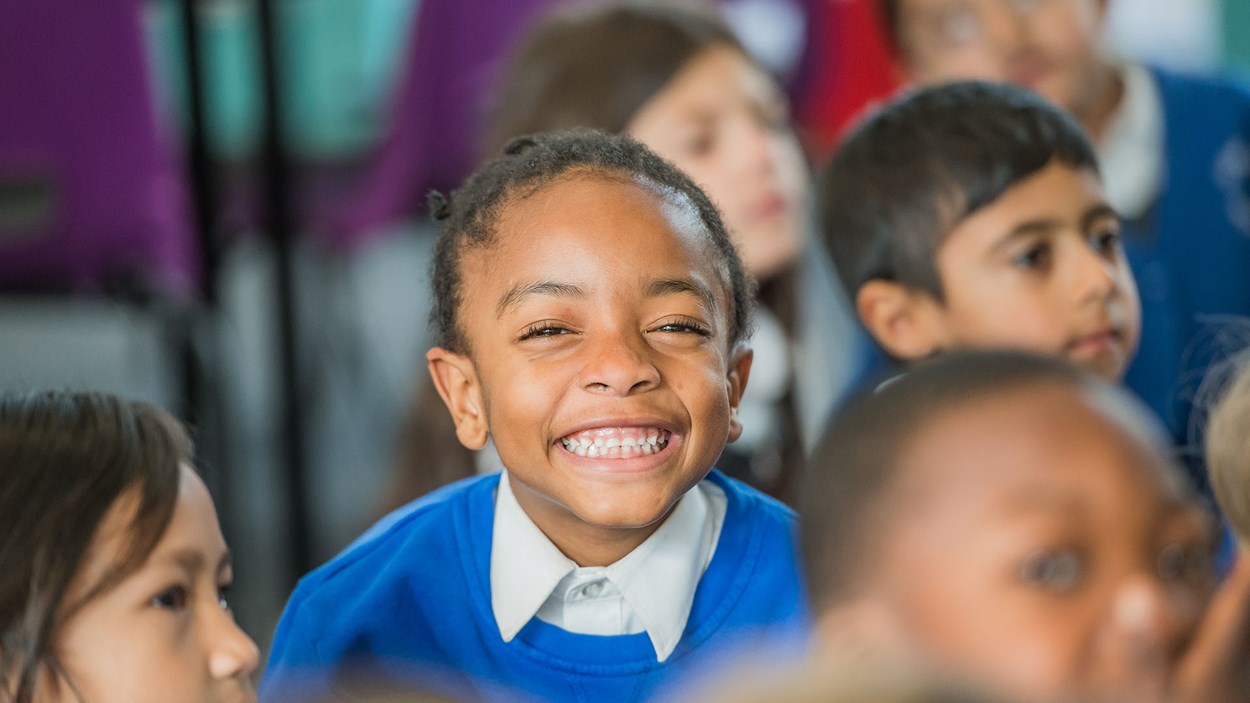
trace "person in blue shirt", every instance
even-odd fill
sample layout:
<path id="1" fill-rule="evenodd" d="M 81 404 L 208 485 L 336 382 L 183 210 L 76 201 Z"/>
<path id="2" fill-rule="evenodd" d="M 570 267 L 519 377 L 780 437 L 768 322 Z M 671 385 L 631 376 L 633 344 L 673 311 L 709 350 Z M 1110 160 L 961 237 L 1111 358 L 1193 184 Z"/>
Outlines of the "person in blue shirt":
<path id="1" fill-rule="evenodd" d="M 749 373 L 750 285 L 716 207 L 686 176 L 629 137 L 578 131 L 517 139 L 447 199 L 434 196 L 431 210 L 444 222 L 432 276 L 437 300 L 432 316 L 442 342 L 427 355 L 430 372 L 464 446 L 478 450 L 491 440 L 506 471 L 456 483 L 391 514 L 336 558 L 301 581 L 279 623 L 260 697 L 270 702 L 296 696 L 350 695 L 353 681 L 397 680 L 450 696 L 510 700 L 519 693 L 544 701 L 640 701 L 683 668 L 755 636 L 773 639 L 804 630 L 807 616 L 796 558 L 794 513 L 769 497 L 711 470 L 724 445 L 742 432 L 737 410 Z"/>
<path id="2" fill-rule="evenodd" d="M 1138 351 L 1124 381 L 1163 419 L 1177 443 L 1186 449 L 1186 462 L 1205 493 L 1206 481 L 1191 417 L 1195 393 L 1209 366 L 1227 355 L 1225 333 L 1230 319 L 1250 314 L 1250 162 L 1250 89 L 1227 79 L 1184 76 L 1110 56 L 1098 49 L 1108 0 L 880 0 L 902 75 L 918 86 L 973 79 L 1007 82 L 1032 90 L 1067 111 L 1082 124 L 1096 147 L 1109 200 L 1124 220 L 1124 248 L 1139 288 L 1142 307 L 1142 335 Z"/>

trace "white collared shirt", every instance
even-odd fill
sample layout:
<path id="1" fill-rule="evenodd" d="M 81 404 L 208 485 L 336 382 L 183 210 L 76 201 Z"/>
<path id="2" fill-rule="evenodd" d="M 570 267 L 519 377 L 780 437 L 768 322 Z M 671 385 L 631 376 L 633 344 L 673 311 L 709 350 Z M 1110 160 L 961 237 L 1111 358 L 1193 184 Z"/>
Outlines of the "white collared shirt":
<path id="1" fill-rule="evenodd" d="M 1147 69 L 1139 64 L 1129 63 L 1122 67 L 1123 95 L 1097 148 L 1108 199 L 1121 216 L 1131 220 L 1141 217 L 1154 202 L 1162 189 L 1164 176 L 1164 120 L 1162 100 L 1154 78 Z"/>
<path id="2" fill-rule="evenodd" d="M 496 500 L 490 567 L 491 606 L 503 640 L 509 642 L 534 617 L 576 634 L 619 635 L 646 632 L 661 663 L 673 652 L 685 628 L 700 579 L 712 559 L 726 514 L 727 500 L 723 490 L 706 479 L 680 499 L 667 518 L 649 538 L 622 559 L 606 567 L 580 567 L 564 555 L 533 522 L 516 500 L 506 471 L 501 474 Z"/>

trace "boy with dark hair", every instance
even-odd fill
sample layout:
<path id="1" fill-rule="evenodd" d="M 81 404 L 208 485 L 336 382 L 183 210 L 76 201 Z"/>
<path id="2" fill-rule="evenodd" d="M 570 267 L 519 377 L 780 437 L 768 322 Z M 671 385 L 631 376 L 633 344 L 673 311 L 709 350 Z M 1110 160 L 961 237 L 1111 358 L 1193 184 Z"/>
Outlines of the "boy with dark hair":
<path id="1" fill-rule="evenodd" d="M 901 73 L 917 85 L 934 85 L 953 80 L 979 79 L 1010 83 L 1035 91 L 1077 118 L 1096 145 L 1109 201 L 1123 219 L 1125 252 L 1140 287 L 1143 331 L 1140 348 L 1124 380 L 1163 418 L 1177 441 L 1188 442 L 1193 391 L 1213 359 L 1220 358 L 1219 315 L 1250 315 L 1250 139 L 1250 89 L 1221 78 L 1195 78 L 1108 57 L 1098 49 L 1108 0 L 881 0 Z"/>
<path id="2" fill-rule="evenodd" d="M 963 352 L 923 364 L 877 392 L 855 399 L 842 411 L 809 463 L 802 507 L 802 551 L 817 623 L 816 637 L 821 655 L 836 658 L 850 652 L 910 669 L 931 670 L 1028 701 L 1241 702 L 1250 699 L 1250 563 L 1240 563 L 1214 598 L 1212 523 L 1169 458 L 1162 428 L 1144 406 L 1121 390 L 1058 360 L 1013 352 Z"/>
<path id="3" fill-rule="evenodd" d="M 921 90 L 891 103 L 859 125 L 840 148 L 822 178 L 819 189 L 822 232 L 859 316 L 874 338 L 892 358 L 907 362 L 962 348 L 1011 347 L 1062 357 L 1112 380 L 1119 379 L 1134 353 L 1139 331 L 1139 302 L 1120 244 L 1118 218 L 1103 193 L 1096 156 L 1078 125 L 1057 109 L 1023 90 L 986 83 L 962 83 Z"/>

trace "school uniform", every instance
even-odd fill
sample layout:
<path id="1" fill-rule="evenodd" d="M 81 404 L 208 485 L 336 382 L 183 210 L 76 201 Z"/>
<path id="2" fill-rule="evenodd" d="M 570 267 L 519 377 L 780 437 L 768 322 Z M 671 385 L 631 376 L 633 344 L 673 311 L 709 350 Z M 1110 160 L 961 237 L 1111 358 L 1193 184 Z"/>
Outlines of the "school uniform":
<path id="1" fill-rule="evenodd" d="M 1123 70 L 1125 94 L 1098 149 L 1109 197 L 1125 219 L 1125 249 L 1142 301 L 1142 332 L 1139 350 L 1124 379 L 1164 420 L 1181 446 L 1195 439 L 1189 427 L 1194 397 L 1210 363 L 1225 358 L 1235 345 L 1225 339 L 1230 320 L 1250 315 L 1250 91 L 1228 81 L 1180 76 L 1164 71 L 1129 65 Z M 1190 448 L 1190 458 L 1200 457 L 1200 448 Z"/>
<path id="2" fill-rule="evenodd" d="M 800 637 L 809 623 L 797 564 L 795 514 L 784 505 L 715 471 L 679 501 L 663 524 L 638 548 L 611 566 L 582 568 L 565 558 L 517 504 L 506 473 L 470 478 L 425 497 L 385 519 L 335 559 L 301 580 L 279 624 L 260 694 L 263 701 L 348 694 L 357 681 L 395 680 L 458 698 L 561 701 L 642 701 L 690 667 L 705 667 L 719 653 L 752 637 Z"/>

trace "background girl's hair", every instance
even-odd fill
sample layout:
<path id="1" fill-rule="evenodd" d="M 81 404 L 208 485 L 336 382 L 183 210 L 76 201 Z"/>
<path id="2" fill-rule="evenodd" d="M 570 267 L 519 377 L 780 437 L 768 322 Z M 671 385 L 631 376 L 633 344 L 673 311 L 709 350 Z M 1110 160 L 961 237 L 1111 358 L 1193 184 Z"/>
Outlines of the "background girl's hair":
<path id="1" fill-rule="evenodd" d="M 168 414 L 152 406 L 98 393 L 46 392 L 34 394 L 0 394 L 0 556 L 0 697 L 11 691 L 15 703 L 30 702 L 41 666 L 60 671 L 53 647 L 57 628 L 87 602 L 110 589 L 141 565 L 169 525 L 177 498 L 181 464 L 192 464 L 193 446 L 183 426 Z M 123 495 L 134 495 L 135 505 L 127 548 L 98 582 L 82 586 L 74 582 L 99 527 L 109 511 Z"/>
<path id="2" fill-rule="evenodd" d="M 1250 351 L 1246 351 L 1229 362 L 1234 372 L 1224 395 L 1211 412 L 1206 434 L 1206 455 L 1213 492 L 1222 510 L 1241 540 L 1250 542 Z"/>
<path id="3" fill-rule="evenodd" d="M 621 2 L 566 8 L 542 20 L 519 45 L 501 79 L 485 142 L 485 155 L 497 155 L 509 141 L 518 136 L 557 129 L 588 127 L 621 134 L 641 107 L 665 87 L 691 58 L 712 46 L 728 46 L 748 55 L 734 35 L 716 16 L 689 3 L 671 2 Z"/>

